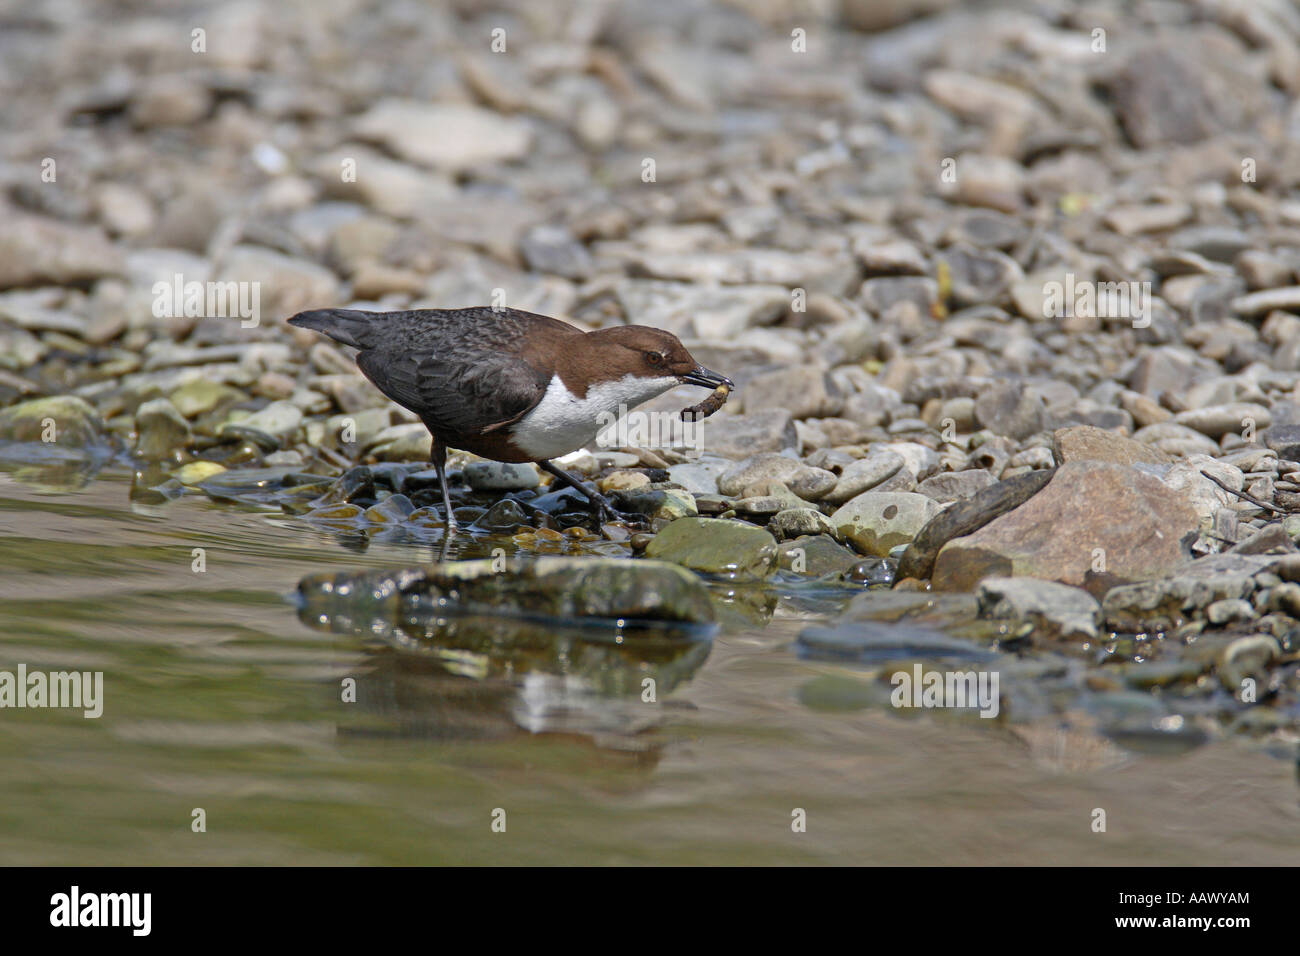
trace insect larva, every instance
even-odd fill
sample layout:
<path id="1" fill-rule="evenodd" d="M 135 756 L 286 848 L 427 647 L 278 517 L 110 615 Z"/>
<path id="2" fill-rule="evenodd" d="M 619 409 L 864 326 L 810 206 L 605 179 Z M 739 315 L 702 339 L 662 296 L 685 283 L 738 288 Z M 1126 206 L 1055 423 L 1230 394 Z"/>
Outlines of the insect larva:
<path id="1" fill-rule="evenodd" d="M 682 410 L 681 417 L 684 421 L 693 422 L 710 416 L 720 409 L 729 396 L 730 388 L 725 384 L 721 384 L 700 403 Z"/>

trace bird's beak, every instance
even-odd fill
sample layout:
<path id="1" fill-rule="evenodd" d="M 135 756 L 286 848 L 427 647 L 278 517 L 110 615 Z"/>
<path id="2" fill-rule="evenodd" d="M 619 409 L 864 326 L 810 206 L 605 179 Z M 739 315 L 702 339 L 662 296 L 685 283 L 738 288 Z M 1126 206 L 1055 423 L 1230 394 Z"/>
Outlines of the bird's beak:
<path id="1" fill-rule="evenodd" d="M 684 383 L 712 388 L 724 385 L 729 389 L 734 389 L 735 385 L 731 380 L 702 366 L 698 366 L 690 372 L 679 377 Z"/>

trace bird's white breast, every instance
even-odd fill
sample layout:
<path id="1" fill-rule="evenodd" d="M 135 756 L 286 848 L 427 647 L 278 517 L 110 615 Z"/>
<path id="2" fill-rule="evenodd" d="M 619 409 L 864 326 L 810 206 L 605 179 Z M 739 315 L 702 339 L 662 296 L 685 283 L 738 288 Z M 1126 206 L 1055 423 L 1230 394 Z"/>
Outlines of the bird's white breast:
<path id="1" fill-rule="evenodd" d="M 630 409 L 679 384 L 674 375 L 651 378 L 629 375 L 617 380 L 596 384 L 589 387 L 585 398 L 579 398 L 569 391 L 559 376 L 554 375 L 541 402 L 512 429 L 511 436 L 515 445 L 529 455 L 539 460 L 559 457 L 586 445 L 594 439 L 599 430 L 610 422 L 609 415 L 618 416 L 621 408 Z"/>

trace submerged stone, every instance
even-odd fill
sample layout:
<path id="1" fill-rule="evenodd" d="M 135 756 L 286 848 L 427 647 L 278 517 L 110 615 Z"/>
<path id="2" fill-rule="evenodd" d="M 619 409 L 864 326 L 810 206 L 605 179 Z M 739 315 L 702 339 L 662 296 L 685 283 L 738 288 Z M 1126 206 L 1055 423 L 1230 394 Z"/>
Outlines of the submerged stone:
<path id="1" fill-rule="evenodd" d="M 832 626 L 817 626 L 804 629 L 795 644 L 801 656 L 817 659 L 839 660 L 863 663 L 895 661 L 906 659 L 937 660 L 985 661 L 994 659 L 994 654 L 974 643 L 921 626 L 904 623 L 867 620 L 846 616 Z"/>
<path id="2" fill-rule="evenodd" d="M 174 477 L 183 484 L 189 486 L 195 486 L 214 476 L 225 472 L 226 468 L 220 464 L 208 461 L 195 461 L 183 465 L 174 472 Z"/>
<path id="3" fill-rule="evenodd" d="M 413 503 L 404 494 L 392 494 L 365 511 L 365 517 L 373 523 L 389 523 L 400 522 L 409 517 L 415 509 Z"/>
<path id="4" fill-rule="evenodd" d="M 160 398 L 143 403 L 137 410 L 135 417 L 135 426 L 137 434 L 135 450 L 137 455 L 150 460 L 158 460 L 174 456 L 190 439 L 190 428 L 188 422 L 170 401 Z"/>

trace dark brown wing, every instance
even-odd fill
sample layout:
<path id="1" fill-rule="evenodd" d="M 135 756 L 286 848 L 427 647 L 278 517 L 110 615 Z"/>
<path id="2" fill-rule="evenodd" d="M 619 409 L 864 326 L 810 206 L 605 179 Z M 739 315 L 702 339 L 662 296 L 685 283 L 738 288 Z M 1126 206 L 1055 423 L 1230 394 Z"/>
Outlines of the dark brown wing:
<path id="1" fill-rule="evenodd" d="M 502 362 L 469 362 L 458 360 L 454 355 L 374 349 L 359 353 L 357 363 L 364 374 L 386 395 L 417 414 L 436 433 L 447 435 L 477 435 L 516 421 L 540 402 L 550 379 L 519 359 Z"/>
<path id="2" fill-rule="evenodd" d="M 584 334 L 573 326 L 545 316 L 508 309 L 479 308 L 455 310 L 421 310 L 387 313 L 369 313 L 332 310 L 308 322 L 294 322 L 323 331 L 345 342 L 341 330 L 361 349 L 356 360 L 361 370 L 385 395 L 417 414 L 436 433 L 447 435 L 478 435 L 515 422 L 539 403 L 549 384 L 551 373 L 539 369 L 518 351 L 520 338 L 527 332 L 533 341 L 563 339 Z"/>

